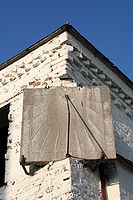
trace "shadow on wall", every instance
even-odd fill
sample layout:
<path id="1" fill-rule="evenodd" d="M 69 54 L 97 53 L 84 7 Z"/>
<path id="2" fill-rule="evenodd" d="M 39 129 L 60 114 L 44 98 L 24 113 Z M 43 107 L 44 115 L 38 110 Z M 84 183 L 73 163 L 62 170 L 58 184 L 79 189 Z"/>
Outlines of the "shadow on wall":
<path id="1" fill-rule="evenodd" d="M 93 169 L 94 165 L 93 162 L 91 167 L 91 163 L 90 161 L 88 165 L 86 164 L 84 164 L 73 159 L 70 159 L 71 166 L 72 180 L 72 187 L 74 197 L 73 198 L 74 200 L 83 199 L 95 199 L 100 200 L 99 181 L 100 183 L 99 173 L 97 169 L 95 172 L 90 168 L 92 167 Z"/>
<path id="2" fill-rule="evenodd" d="M 6 199 L 5 196 L 5 185 L 6 187 L 5 178 L 5 155 L 7 151 L 7 141 L 8 133 L 9 123 L 8 118 L 9 108 L 9 104 L 1 108 L 0 109 L 0 199 L 2 200 Z"/>
<path id="3" fill-rule="evenodd" d="M 116 152 L 121 155 L 125 158 L 132 161 L 133 163 L 133 152 L 132 154 L 133 149 L 130 147 L 132 142 L 132 138 L 131 137 L 132 133 L 131 129 L 127 126 L 126 126 L 124 122 L 116 121 L 114 121 L 114 130 L 116 141 Z"/>

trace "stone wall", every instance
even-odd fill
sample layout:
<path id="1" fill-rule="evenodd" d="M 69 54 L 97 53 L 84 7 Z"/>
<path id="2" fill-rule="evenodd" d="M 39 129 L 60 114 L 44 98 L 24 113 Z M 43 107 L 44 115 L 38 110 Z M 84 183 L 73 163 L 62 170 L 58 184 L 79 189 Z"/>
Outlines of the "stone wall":
<path id="1" fill-rule="evenodd" d="M 44 199 L 48 200 L 54 199 L 52 200 L 59 199 L 67 199 L 72 196 L 71 187 L 71 177 L 70 164 L 69 159 L 54 163 L 50 163 L 42 168 L 38 168 L 27 167 L 27 170 L 30 171 L 30 175 L 26 175 L 23 170 L 19 163 L 20 152 L 21 140 L 21 134 L 22 112 L 22 100 L 23 102 L 22 94 L 21 94 L 11 100 L 10 105 L 10 111 L 9 116 L 11 120 L 9 126 L 9 133 L 7 150 L 6 159 L 6 174 L 5 181 L 7 185 L 0 188 L 0 199 L 4 200 L 8 200 L 12 199 L 13 200 L 17 199 L 21 200 L 22 199 L 26 200 L 31 199 Z"/>
<path id="2" fill-rule="evenodd" d="M 58 36 L 21 59 L 15 62 L 4 69 L 0 71 L 0 91 L 1 95 L 0 104 L 0 108 L 10 103 L 10 111 L 8 116 L 9 120 L 9 127 L 7 147 L 7 152 L 5 156 L 6 164 L 6 169 L 5 178 L 6 186 L 0 187 L 0 199 L 5 200 L 15 200 L 20 199 L 27 200 L 31 199 L 57 200 L 68 200 L 73 199 L 73 194 L 71 176 L 70 162 L 69 159 L 64 160 L 54 163 L 50 163 L 42 168 L 34 167 L 26 167 L 30 174 L 31 175 L 26 175 L 23 170 L 19 163 L 20 156 L 21 138 L 22 115 L 23 99 L 23 90 L 26 88 L 33 88 L 37 87 L 42 88 L 47 88 L 55 86 L 62 86 L 66 87 L 70 86 L 72 87 L 77 85 L 76 82 L 71 79 L 66 80 L 59 78 L 67 75 L 67 60 L 69 51 L 73 50 L 73 47 L 67 44 L 66 43 L 67 37 L 67 33 L 63 33 L 59 36 Z M 90 185 L 88 176 L 88 184 L 86 179 L 86 185 L 89 185 Z M 74 170 L 79 170 L 77 165 Z M 92 190 L 91 195 L 96 191 Z M 99 180 L 94 179 L 94 182 Z"/>
<path id="3" fill-rule="evenodd" d="M 131 118 L 130 118 L 118 108 L 114 105 L 113 106 L 113 114 L 114 126 L 114 130 L 116 138 L 116 149 L 117 153 L 121 155 L 125 158 L 132 161 L 133 163 L 133 122 Z"/>
<path id="4" fill-rule="evenodd" d="M 121 154 L 127 158 L 132 159 L 133 143 L 133 135 L 131 131 L 132 127 L 132 112 L 131 107 L 133 106 L 132 101 L 132 90 L 103 63 L 79 42 L 70 35 L 64 32 L 37 49 L 0 71 L 0 92 L 1 96 L 0 101 L 0 108 L 7 104 L 10 104 L 9 122 L 9 128 L 6 161 L 6 175 L 5 179 L 7 186 L 0 187 L 0 199 L 7 200 L 13 200 L 17 199 L 21 200 L 36 199 L 53 200 L 88 199 L 88 194 L 90 199 L 99 199 L 99 181 L 98 174 L 93 172 L 88 168 L 84 168 L 83 164 L 68 159 L 55 163 L 51 163 L 40 169 L 33 170 L 36 174 L 29 176 L 25 175 L 23 169 L 19 164 L 19 160 L 21 143 L 22 105 L 23 107 L 23 90 L 26 88 L 47 88 L 57 86 L 72 87 L 78 84 L 89 85 L 108 85 L 110 89 L 113 105 L 113 112 L 116 140 L 117 152 Z M 116 191 L 119 196 L 119 180 L 116 184 Z M 126 145 L 126 151 L 123 151 L 123 144 Z M 28 166 L 27 170 L 32 170 Z M 115 173 L 116 179 L 117 181 L 117 173 Z M 117 195 L 116 200 L 118 200 Z"/>
<path id="5" fill-rule="evenodd" d="M 60 81 L 60 77 L 66 74 L 66 60 L 68 57 L 68 53 L 72 48 L 71 46 L 66 44 L 67 38 L 67 37 L 66 33 L 62 33 L 62 34 L 56 37 L 27 55 L 12 64 L 0 71 L 0 87 L 1 95 L 0 104 L 1 104 L 8 101 L 15 96 L 23 92 L 24 89 L 28 87 L 42 87 L 44 88 L 48 86 L 48 87 L 55 86 L 65 86 L 65 82 Z"/>
<path id="6" fill-rule="evenodd" d="M 73 51 L 69 53 L 68 61 L 67 65 L 68 65 L 67 71 L 73 78 L 75 80 L 80 84 L 81 83 L 84 85 L 106 85 L 110 88 L 110 92 L 112 101 L 112 111 L 113 117 L 114 131 L 116 143 L 116 152 L 121 155 L 125 158 L 131 160 L 133 163 L 133 122 L 132 124 L 133 118 L 133 92 L 131 88 L 115 74 L 110 69 L 110 68 L 95 55 L 84 46 L 76 39 L 69 34 L 68 33 L 68 38 L 69 44 L 73 47 Z M 108 199 L 120 199 L 120 193 L 123 193 L 121 186 L 119 189 L 119 183 L 123 180 L 120 178 L 121 174 L 117 174 L 117 170 L 122 169 L 120 164 L 115 167 L 112 166 L 110 170 L 110 179 L 107 183 L 107 193 Z M 125 194 L 124 198 L 129 200 L 132 198 Z M 127 184 L 127 191 L 128 189 L 128 182 Z M 129 187 L 131 197 L 130 185 Z M 127 177 L 127 183 L 128 181 L 128 175 Z M 130 178 L 129 183 L 130 184 Z M 128 167 L 127 170 L 128 172 Z"/>
<path id="7" fill-rule="evenodd" d="M 133 161 L 133 125 L 132 121 L 133 119 L 133 92 L 131 88 L 115 74 L 112 72 L 106 64 L 97 58 L 97 56 L 90 51 L 77 40 L 74 38 L 69 34 L 68 35 L 68 39 L 69 43 L 73 48 L 73 50 L 69 53 L 68 60 L 67 58 L 68 62 L 67 64 L 68 66 L 67 70 L 76 82 L 81 83 L 84 85 L 106 85 L 110 88 L 110 92 L 112 101 L 112 105 L 113 109 L 112 108 L 114 124 L 114 129 L 116 140 L 116 147 L 117 153 L 121 154 L 124 157 Z"/>
<path id="8" fill-rule="evenodd" d="M 23 103 L 23 90 L 26 88 L 42 87 L 43 88 L 54 86 L 66 86 L 66 84 L 73 86 L 74 83 L 72 82 L 60 80 L 60 77 L 66 73 L 66 59 L 68 56 L 69 46 L 66 45 L 65 42 L 67 38 L 65 33 L 64 33 L 50 41 L 29 54 L 0 71 L 0 91 L 1 95 L 0 102 L 0 108 L 7 104 L 10 104 L 10 111 L 8 116 L 9 120 L 9 127 L 7 149 L 6 158 L 6 166 L 5 181 L 7 185 L 0 188 L 0 199 L 6 200 L 25 199 L 47 199 L 67 199 L 71 198 L 71 189 L 70 166 L 69 159 L 52 164 L 50 167 L 49 164 L 35 172 L 35 175 L 31 176 L 26 176 L 22 168 L 19 163 L 21 140 L 22 109 Z M 27 166 L 28 172 L 30 170 Z"/>
<path id="9" fill-rule="evenodd" d="M 72 179 L 72 183 L 73 199 L 76 200 L 100 200 L 100 185 L 99 174 L 97 170 L 95 172 L 87 165 L 85 165 L 80 162 L 76 161 L 73 159 L 70 160 L 71 166 L 71 170 L 72 176 L 71 174 Z M 90 165 L 91 166 L 91 163 Z"/>
<path id="10" fill-rule="evenodd" d="M 122 164 L 124 163 L 119 163 L 118 166 L 118 171 L 120 183 L 121 199 L 122 200 L 132 200 L 133 198 L 133 168 L 130 168 L 129 166 Z"/>

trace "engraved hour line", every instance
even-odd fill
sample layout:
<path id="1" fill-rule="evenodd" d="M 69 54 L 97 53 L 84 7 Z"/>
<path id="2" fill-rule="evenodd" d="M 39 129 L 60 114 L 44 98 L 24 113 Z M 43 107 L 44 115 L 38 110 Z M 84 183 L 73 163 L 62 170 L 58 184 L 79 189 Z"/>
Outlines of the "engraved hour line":
<path id="1" fill-rule="evenodd" d="M 48 107 L 45 109 L 36 116 L 35 117 L 31 119 L 29 123 L 30 123 L 39 116 L 45 111 L 49 109 L 49 107 Z"/>
<path id="2" fill-rule="evenodd" d="M 58 142 L 59 134 L 60 136 L 60 131 L 58 129 L 58 131 L 55 143 L 54 150 L 56 150 Z"/>
<path id="3" fill-rule="evenodd" d="M 97 115 L 101 115 L 103 114 L 99 112 L 99 113 L 95 111 L 91 108 L 88 106 L 86 106 L 87 111 L 88 110 L 92 110 L 91 111 L 96 113 Z"/>
<path id="4" fill-rule="evenodd" d="M 75 135 L 76 133 L 77 142 L 79 147 L 80 153 L 80 157 L 81 155 L 81 148 L 80 144 L 79 140 L 80 142 L 78 133 L 75 129 Z"/>
<path id="5" fill-rule="evenodd" d="M 89 117 L 87 117 L 87 122 L 91 124 L 95 127 L 95 129 L 97 129 L 97 132 L 100 133 L 101 136 L 101 132 L 99 128 L 97 128 Z M 104 129 L 103 129 L 103 132 L 104 132 Z M 88 116 L 88 115 L 87 115 Z"/>
<path id="6" fill-rule="evenodd" d="M 39 131 L 42 126 L 46 123 L 48 119 L 46 119 L 36 132 L 34 134 L 31 138 L 33 139 L 34 136 L 35 138 L 35 136 Z"/>
<path id="7" fill-rule="evenodd" d="M 51 132 L 52 128 L 50 128 L 44 141 L 41 147 L 42 150 L 43 147 L 46 143 Z"/>

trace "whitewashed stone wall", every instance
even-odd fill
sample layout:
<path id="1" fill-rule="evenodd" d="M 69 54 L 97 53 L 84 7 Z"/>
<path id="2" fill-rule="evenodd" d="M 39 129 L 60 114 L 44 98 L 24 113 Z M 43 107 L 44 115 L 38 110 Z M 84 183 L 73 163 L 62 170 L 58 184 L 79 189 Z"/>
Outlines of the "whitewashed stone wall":
<path id="1" fill-rule="evenodd" d="M 114 129 L 116 137 L 116 149 L 118 154 L 122 155 L 129 160 L 131 160 L 133 163 L 133 120 L 130 118 L 124 113 L 114 105 L 113 108 L 113 113 L 114 125 Z"/>
<path id="2" fill-rule="evenodd" d="M 116 142 L 116 152 L 121 155 L 125 158 L 131 160 L 133 163 L 133 93 L 132 89 L 113 72 L 109 68 L 105 63 L 99 60 L 97 56 L 90 51 L 84 46 L 76 39 L 69 34 L 68 35 L 68 39 L 70 46 L 71 44 L 74 50 L 69 53 L 68 64 L 67 62 L 68 67 L 67 69 L 69 74 L 79 83 L 81 83 L 84 85 L 107 85 L 110 89 L 111 96 L 112 100 L 112 112 L 113 116 L 114 130 Z M 110 175 L 110 180 L 107 184 L 107 193 L 108 199 L 120 199 L 120 193 L 124 194 L 123 193 L 123 187 L 119 187 L 119 180 L 121 183 L 122 179 L 119 177 L 123 174 L 117 174 L 117 170 L 122 165 L 118 165 L 116 170 L 112 165 L 112 169 Z M 132 192 L 129 185 L 130 195 L 129 194 L 125 194 L 124 198 L 129 200 L 132 199 Z M 130 186 L 131 178 L 133 183 L 133 176 L 130 177 L 128 172 L 127 175 L 127 183 L 129 178 L 129 184 Z M 128 189 L 128 182 L 127 187 Z"/>
<path id="3" fill-rule="evenodd" d="M 72 181 L 73 199 L 76 200 L 100 200 L 100 185 L 99 174 L 97 170 L 94 173 L 91 168 L 79 162 L 72 159 L 70 160 L 71 166 L 71 170 L 72 176 L 71 174 Z M 88 184 L 89 183 L 91 184 Z"/>
<path id="4" fill-rule="evenodd" d="M 6 168 L 5 181 L 7 185 L 0 188 L 0 199 L 5 200 L 13 200 L 17 199 L 21 200 L 38 199 L 52 200 L 61 199 L 71 199 L 71 187 L 70 166 L 69 159 L 59 162 L 55 163 L 51 166 L 48 165 L 37 171 L 34 176 L 26 176 L 22 168 L 19 163 L 21 140 L 22 109 L 23 101 L 23 90 L 28 87 L 41 87 L 45 88 L 46 87 L 66 85 L 66 81 L 60 81 L 60 76 L 66 74 L 66 59 L 68 55 L 69 46 L 66 46 L 65 42 L 67 38 L 65 33 L 64 33 L 52 40 L 47 43 L 26 56 L 0 71 L 0 91 L 1 95 L 0 102 L 0 107 L 10 103 L 10 109 L 9 118 L 10 122 L 9 127 L 9 134 L 7 147 L 6 162 Z M 73 83 L 70 82 L 67 84 L 73 86 Z"/>
<path id="5" fill-rule="evenodd" d="M 22 200 L 33 199 L 55 200 L 86 199 L 99 199 L 99 180 L 98 175 L 83 167 L 83 165 L 73 160 L 66 159 L 66 160 L 55 163 L 50 166 L 48 165 L 36 171 L 34 176 L 28 176 L 24 174 L 24 172 L 19 164 L 19 158 L 21 142 L 22 105 L 23 103 L 23 89 L 28 88 L 40 87 L 43 88 L 57 86 L 72 87 L 78 84 L 89 85 L 100 85 L 105 84 L 109 86 L 111 91 L 113 105 L 114 105 L 113 113 L 116 137 L 116 144 L 118 153 L 120 153 L 124 156 L 132 159 L 131 151 L 133 151 L 132 140 L 133 142 L 132 125 L 131 121 L 133 116 L 131 108 L 133 106 L 132 101 L 132 90 L 119 78 L 102 62 L 79 42 L 67 33 L 64 32 L 32 52 L 0 71 L 0 92 L 1 96 L 0 101 L 0 108 L 10 103 L 10 109 L 9 118 L 10 122 L 9 127 L 8 148 L 6 156 L 6 180 L 7 186 L 0 187 L 0 199 L 7 200 L 24 199 Z M 119 197 L 119 180 L 116 184 L 115 190 Z M 67 80 L 60 79 L 60 77 L 66 77 L 70 76 L 73 79 Z M 126 144 L 126 151 L 123 151 L 121 145 Z M 82 189 L 80 190 L 80 183 L 82 184 Z M 120 114 L 122 118 L 118 118 Z M 111 197 L 107 198 L 110 200 Z"/>
<path id="6" fill-rule="evenodd" d="M 118 171 L 120 183 L 121 199 L 122 200 L 132 200 L 133 198 L 133 169 L 127 166 L 128 165 L 119 164 L 118 167 Z"/>
<path id="7" fill-rule="evenodd" d="M 5 181 L 7 185 L 0 189 L 0 199 L 7 200 L 13 200 L 17 199 L 22 200 L 35 199 L 33 200 L 39 199 L 43 199 L 48 200 L 61 198 L 66 199 L 71 196 L 71 179 L 70 164 L 69 159 L 64 160 L 53 164 L 49 164 L 37 171 L 36 170 L 34 176 L 27 176 L 24 172 L 22 168 L 19 163 L 20 150 L 21 142 L 20 137 L 21 139 L 21 134 L 22 112 L 22 94 L 21 94 L 11 100 L 10 107 L 10 111 L 9 115 L 11 119 L 9 126 L 8 149 L 6 156 L 6 174 Z M 28 172 L 30 167 L 27 167 Z"/>
<path id="8" fill-rule="evenodd" d="M 117 106 L 113 105 L 113 114 L 114 124 L 114 128 L 116 139 L 116 149 L 117 153 L 121 155 L 129 160 L 133 162 L 133 119 L 132 119 L 124 113 L 121 109 L 116 107 Z M 118 164 L 117 168 L 120 186 L 120 199 L 123 200 L 132 200 L 133 198 L 133 167 L 130 168 L 128 165 L 124 166 L 123 165 L 123 164 L 118 162 Z"/>
<path id="9" fill-rule="evenodd" d="M 23 94 L 21 94 L 11 100 L 10 105 L 10 110 L 9 117 L 11 120 L 9 126 L 8 149 L 6 156 L 6 179 L 5 179 L 7 186 L 3 186 L 0 190 L 0 199 L 5 200 L 30 200 L 28 199 L 34 200 L 38 199 L 49 200 L 66 200 L 77 199 L 73 196 L 76 196 L 76 190 L 73 191 L 73 184 L 75 188 L 80 188 L 82 183 L 82 190 L 77 192 L 79 196 L 81 194 L 82 199 L 87 199 L 89 195 L 91 197 L 95 195 L 97 189 L 97 196 L 99 187 L 97 188 L 96 185 L 98 185 L 99 181 L 98 177 L 94 179 L 92 179 L 94 175 L 91 175 L 91 171 L 84 174 L 83 165 L 72 160 L 71 162 L 70 162 L 69 158 L 55 163 L 50 163 L 43 167 L 37 170 L 37 169 L 33 170 L 28 167 L 27 168 L 28 171 L 31 170 L 31 175 L 26 175 L 23 170 L 19 163 L 20 150 L 21 142 L 20 138 L 21 134 L 22 110 Z M 80 179 L 81 180 L 77 179 L 80 172 L 82 176 Z M 88 190 L 87 196 L 82 192 Z M 74 176 L 74 180 L 72 182 L 71 177 Z M 71 165 L 72 161 L 73 163 L 72 168 Z M 32 175 L 33 171 L 35 173 Z M 90 185 L 89 181 L 91 183 L 91 187 Z M 86 178 L 86 180 L 83 179 Z"/>
<path id="10" fill-rule="evenodd" d="M 124 156 L 124 157 L 133 161 L 133 126 L 133 92 L 131 88 L 114 73 L 110 70 L 108 66 L 104 64 L 105 63 L 101 61 L 92 53 L 78 41 L 75 39 L 69 34 L 68 35 L 68 40 L 70 45 L 72 45 L 73 49 L 74 50 L 69 53 L 68 61 L 67 65 L 69 65 L 67 69 L 71 76 L 79 83 L 83 83 L 83 85 L 106 85 L 110 88 L 111 98 L 112 98 L 113 114 L 115 132 L 116 140 L 117 153 L 119 153 Z M 123 144 L 127 146 L 126 151 L 123 151 L 122 147 L 124 147 Z"/>
<path id="11" fill-rule="evenodd" d="M 0 102 L 0 108 L 6 105 L 6 104 L 10 104 L 10 111 L 8 117 L 10 122 L 9 127 L 7 148 L 7 152 L 5 157 L 6 163 L 6 169 L 5 178 L 6 186 L 0 187 L 0 199 L 5 200 L 30 200 L 34 199 L 53 200 L 68 200 L 73 199 L 73 194 L 71 176 L 70 160 L 66 159 L 55 163 L 51 163 L 37 170 L 33 170 L 32 171 L 31 167 L 27 167 L 27 171 L 31 171 L 30 175 L 26 175 L 23 170 L 19 163 L 20 156 L 21 138 L 22 111 L 23 101 L 23 90 L 26 88 L 30 88 L 39 87 L 43 88 L 55 86 L 62 86 L 66 87 L 71 86 L 77 86 L 76 82 L 72 80 L 65 81 L 59 78 L 67 74 L 67 60 L 69 51 L 74 50 L 70 45 L 66 44 L 67 38 L 67 33 L 63 33 L 59 36 L 58 36 L 29 54 L 0 71 L 0 91 L 1 95 Z M 91 195 L 96 191 L 92 190 Z M 75 166 L 75 170 L 77 170 L 78 166 Z M 88 185 L 90 185 L 89 182 L 89 176 L 88 178 Z M 86 179 L 85 186 L 87 185 L 87 181 Z M 35 172 L 32 176 L 33 171 Z M 73 169 L 74 172 L 74 166 Z"/>
<path id="12" fill-rule="evenodd" d="M 16 95 L 22 92 L 24 88 L 31 87 L 36 87 L 59 86 L 64 85 L 65 87 L 65 83 L 62 83 L 59 78 L 60 77 L 65 74 L 66 74 L 66 60 L 68 57 L 68 53 L 71 49 L 72 47 L 68 45 L 66 45 L 67 38 L 67 34 L 65 32 L 60 35 L 56 37 L 34 51 L 30 53 L 24 57 L 10 65 L 4 69 L 0 71 L 0 88 L 1 94 L 0 103 L 6 102 L 12 98 Z"/>

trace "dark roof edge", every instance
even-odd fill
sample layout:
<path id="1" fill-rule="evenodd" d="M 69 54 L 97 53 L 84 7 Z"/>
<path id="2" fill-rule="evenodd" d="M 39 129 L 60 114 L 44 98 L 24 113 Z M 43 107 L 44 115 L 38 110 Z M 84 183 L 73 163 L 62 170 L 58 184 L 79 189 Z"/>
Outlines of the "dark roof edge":
<path id="1" fill-rule="evenodd" d="M 129 86 L 133 89 L 133 82 L 122 72 L 106 57 L 98 50 L 84 37 L 72 26 L 70 24 L 69 27 L 68 32 L 69 32 L 87 48 L 96 56 L 109 67 L 112 71 L 116 73 L 119 78 L 120 78 Z"/>
<path id="2" fill-rule="evenodd" d="M 34 44 L 18 54 L 10 59 L 6 61 L 0 65 L 0 70 L 4 69 L 5 68 L 9 65 L 13 63 L 21 58 L 25 56 L 31 52 L 44 44 L 65 31 L 67 31 L 71 34 L 78 40 L 87 48 L 96 56 L 110 68 L 113 72 L 117 74 L 117 76 L 123 80 L 127 85 L 133 89 L 133 84 L 131 80 L 115 66 L 114 65 L 110 60 L 106 57 L 98 50 L 85 38 L 72 26 L 68 24 L 66 24 L 62 26 L 55 31 L 50 34 Z"/>
<path id="3" fill-rule="evenodd" d="M 23 51 L 19 53 L 13 57 L 1 64 L 0 65 L 0 70 L 1 70 L 5 68 L 9 65 L 10 65 L 16 61 L 22 58 L 36 49 L 49 41 L 63 32 L 67 30 L 67 29 L 66 25 L 64 25 L 62 26 L 55 31 L 50 34 L 47 36 L 38 41 L 34 44 L 29 47 Z"/>

